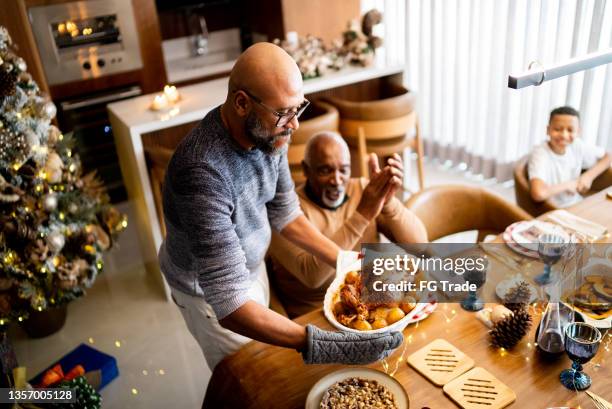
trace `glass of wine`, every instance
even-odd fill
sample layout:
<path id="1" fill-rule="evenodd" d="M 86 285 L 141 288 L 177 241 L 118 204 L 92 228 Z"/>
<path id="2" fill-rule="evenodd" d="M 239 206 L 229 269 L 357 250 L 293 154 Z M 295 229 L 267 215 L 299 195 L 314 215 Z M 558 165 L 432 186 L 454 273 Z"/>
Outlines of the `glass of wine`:
<path id="1" fill-rule="evenodd" d="M 596 354 L 602 339 L 602 333 L 595 327 L 585 323 L 575 322 L 566 327 L 564 344 L 566 353 L 572 361 L 572 368 L 563 370 L 560 375 L 560 381 L 568 389 L 580 391 L 588 389 L 591 384 L 591 378 L 586 373 L 582 372 L 582 364 L 586 363 L 592 359 Z"/>
<path id="2" fill-rule="evenodd" d="M 484 284 L 486 280 L 486 276 L 488 264 L 482 269 L 478 269 L 476 268 L 468 270 L 465 272 L 463 277 L 465 281 L 470 283 L 470 285 L 475 284 L 477 289 L 481 288 Z M 477 311 L 481 310 L 484 306 L 484 302 L 478 297 L 477 290 L 469 291 L 468 297 L 461 302 L 461 306 L 466 310 L 471 311 Z"/>
<path id="3" fill-rule="evenodd" d="M 545 285 L 552 282 L 552 265 L 558 262 L 561 258 L 567 246 L 567 237 L 561 234 L 549 233 L 545 233 L 538 236 L 538 253 L 542 261 L 545 263 L 544 272 L 534 278 L 535 282 L 541 285 Z"/>

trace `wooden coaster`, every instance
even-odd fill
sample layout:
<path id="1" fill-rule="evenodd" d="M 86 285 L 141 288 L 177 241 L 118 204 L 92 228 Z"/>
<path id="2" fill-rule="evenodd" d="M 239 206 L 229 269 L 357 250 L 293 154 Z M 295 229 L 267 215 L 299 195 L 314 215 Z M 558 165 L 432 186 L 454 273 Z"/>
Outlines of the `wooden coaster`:
<path id="1" fill-rule="evenodd" d="M 460 406 L 465 409 L 500 409 L 507 406 L 516 400 L 516 394 L 507 386 L 496 378 L 484 368 L 477 367 L 451 381 L 443 387 L 443 391 L 454 401 Z"/>
<path id="2" fill-rule="evenodd" d="M 437 339 L 410 355 L 407 359 L 408 364 L 437 386 L 441 386 L 467 371 L 474 366 L 474 361 L 447 341 L 443 339 Z"/>

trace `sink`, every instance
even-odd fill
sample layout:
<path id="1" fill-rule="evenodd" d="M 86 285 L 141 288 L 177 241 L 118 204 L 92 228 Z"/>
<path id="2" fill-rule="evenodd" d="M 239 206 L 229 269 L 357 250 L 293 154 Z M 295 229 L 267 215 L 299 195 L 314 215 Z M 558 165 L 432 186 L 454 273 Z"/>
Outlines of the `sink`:
<path id="1" fill-rule="evenodd" d="M 240 53 L 239 49 L 210 53 L 199 56 L 189 57 L 166 61 L 166 66 L 169 83 L 175 83 L 205 77 L 222 73 L 229 73 Z"/>
<path id="2" fill-rule="evenodd" d="M 241 52 L 238 50 L 227 50 L 203 55 L 199 56 L 189 57 L 172 61 L 168 61 L 168 66 L 181 70 L 197 70 L 212 65 L 219 64 L 231 61 L 233 62 Z"/>

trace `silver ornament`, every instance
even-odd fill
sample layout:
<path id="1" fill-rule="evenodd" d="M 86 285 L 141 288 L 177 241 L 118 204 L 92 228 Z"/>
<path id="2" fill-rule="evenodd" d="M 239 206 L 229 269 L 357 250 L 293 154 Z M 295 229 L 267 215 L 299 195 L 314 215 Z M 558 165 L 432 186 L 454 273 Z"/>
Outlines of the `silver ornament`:
<path id="1" fill-rule="evenodd" d="M 18 70 L 22 71 L 26 71 L 27 67 L 26 61 L 22 59 L 24 58 L 19 57 L 15 62 L 15 66 L 16 66 Z"/>
<path id="2" fill-rule="evenodd" d="M 44 117 L 48 119 L 51 119 L 55 117 L 57 112 L 56 106 L 51 101 L 47 101 L 40 107 L 39 114 Z"/>
<path id="3" fill-rule="evenodd" d="M 52 193 L 51 193 L 47 195 L 46 195 L 43 200 L 43 206 L 46 211 L 51 212 L 55 211 L 57 207 L 58 203 L 57 195 Z"/>
<path id="4" fill-rule="evenodd" d="M 48 234 L 46 239 L 47 243 L 47 244 L 52 252 L 57 253 L 61 251 L 65 244 L 65 239 L 64 235 L 57 231 L 55 231 Z"/>
<path id="5" fill-rule="evenodd" d="M 73 214 L 77 213 L 78 209 L 78 206 L 74 203 L 70 203 L 68 207 L 68 209 L 69 213 Z"/>

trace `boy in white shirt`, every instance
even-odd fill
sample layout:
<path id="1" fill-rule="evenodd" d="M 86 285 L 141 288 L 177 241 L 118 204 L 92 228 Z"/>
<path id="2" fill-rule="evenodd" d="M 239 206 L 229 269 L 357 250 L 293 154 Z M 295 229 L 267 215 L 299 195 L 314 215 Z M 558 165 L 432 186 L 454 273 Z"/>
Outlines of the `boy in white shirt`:
<path id="1" fill-rule="evenodd" d="M 603 148 L 588 144 L 579 137 L 580 127 L 579 112 L 569 106 L 565 106 L 551 110 L 547 133 L 549 137 L 548 141 L 536 147 L 531 153 L 528 165 L 528 171 L 531 197 L 538 203 L 550 199 L 556 207 L 566 207 L 576 203 L 582 199 L 582 195 L 590 190 L 593 180 L 610 167 L 610 156 Z M 583 169 L 588 169 L 582 174 Z"/>

